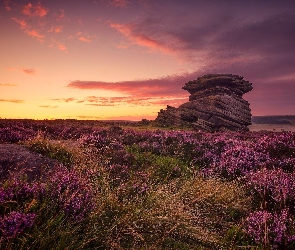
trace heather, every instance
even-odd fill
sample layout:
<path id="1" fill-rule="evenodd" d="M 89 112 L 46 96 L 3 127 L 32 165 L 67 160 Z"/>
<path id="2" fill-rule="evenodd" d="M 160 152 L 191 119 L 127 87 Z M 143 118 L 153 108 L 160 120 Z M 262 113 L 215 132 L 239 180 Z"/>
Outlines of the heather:
<path id="1" fill-rule="evenodd" d="M 294 171 L 295 155 L 295 134 L 291 132 L 232 132 L 206 133 L 172 128 L 163 130 L 155 127 L 131 126 L 74 121 L 54 123 L 49 121 L 2 121 L 0 125 L 0 143 L 17 143 L 31 151 L 56 160 L 60 163 L 45 171 L 40 178 L 32 180 L 23 175 L 14 172 L 0 184 L 0 248 L 9 249 L 215 249 L 295 249 L 295 175 Z"/>

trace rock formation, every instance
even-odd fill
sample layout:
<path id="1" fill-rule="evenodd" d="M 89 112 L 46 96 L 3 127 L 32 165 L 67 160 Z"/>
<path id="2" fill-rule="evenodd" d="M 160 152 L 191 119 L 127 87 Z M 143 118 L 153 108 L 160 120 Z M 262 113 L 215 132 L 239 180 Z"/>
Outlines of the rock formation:
<path id="1" fill-rule="evenodd" d="M 248 130 L 247 126 L 251 124 L 251 112 L 248 102 L 242 98 L 242 95 L 252 90 L 252 84 L 248 81 L 243 80 L 242 76 L 227 74 L 207 74 L 185 84 L 186 85 L 182 88 L 190 93 L 189 101 L 176 108 L 169 106 L 168 105 L 166 110 L 161 109 L 155 122 L 163 126 L 175 125 L 182 126 L 188 126 L 208 132 L 223 131 L 235 131 Z"/>

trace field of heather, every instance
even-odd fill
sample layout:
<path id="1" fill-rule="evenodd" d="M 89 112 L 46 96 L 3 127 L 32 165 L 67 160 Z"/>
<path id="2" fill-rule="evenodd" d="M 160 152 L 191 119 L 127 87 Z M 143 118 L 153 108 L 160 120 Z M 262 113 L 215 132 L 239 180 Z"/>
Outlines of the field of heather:
<path id="1" fill-rule="evenodd" d="M 1 169 L 0 188 L 0 249 L 259 249 L 295 249 L 295 132 L 278 130 L 241 132 L 205 133 L 186 130 L 150 128 L 144 125 L 105 123 L 99 122 L 63 121 L 0 120 L 0 165 Z"/>

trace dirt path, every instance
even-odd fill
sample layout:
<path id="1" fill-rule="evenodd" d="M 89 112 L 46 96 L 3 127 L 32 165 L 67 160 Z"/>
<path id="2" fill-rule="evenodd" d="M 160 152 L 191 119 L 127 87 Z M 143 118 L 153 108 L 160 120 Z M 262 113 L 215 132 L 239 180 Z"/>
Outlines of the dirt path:
<path id="1" fill-rule="evenodd" d="M 14 144 L 0 144 L 0 182 L 8 178 L 11 174 L 22 175 L 27 175 L 28 181 L 32 181 L 41 177 L 42 177 L 42 173 L 51 168 L 55 165 L 60 163 L 58 161 L 45 157 L 37 153 L 32 152 L 23 146 L 18 145 Z"/>

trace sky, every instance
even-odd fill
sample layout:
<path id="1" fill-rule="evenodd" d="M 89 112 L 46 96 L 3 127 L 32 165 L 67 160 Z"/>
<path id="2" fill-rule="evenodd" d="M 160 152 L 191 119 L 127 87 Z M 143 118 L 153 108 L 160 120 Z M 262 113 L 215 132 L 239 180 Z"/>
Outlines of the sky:
<path id="1" fill-rule="evenodd" d="M 99 0 L 0 0 L 0 56 L 0 118 L 130 120 L 154 119 L 160 110 L 168 105 L 176 107 L 188 101 L 189 93 L 182 89 L 186 82 L 206 74 L 223 73 L 240 75 L 253 84 L 253 90 L 242 97 L 250 103 L 252 115 L 295 115 L 295 0 L 222 0 Z"/>

